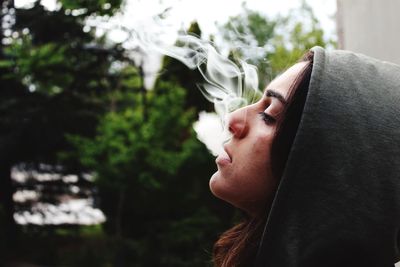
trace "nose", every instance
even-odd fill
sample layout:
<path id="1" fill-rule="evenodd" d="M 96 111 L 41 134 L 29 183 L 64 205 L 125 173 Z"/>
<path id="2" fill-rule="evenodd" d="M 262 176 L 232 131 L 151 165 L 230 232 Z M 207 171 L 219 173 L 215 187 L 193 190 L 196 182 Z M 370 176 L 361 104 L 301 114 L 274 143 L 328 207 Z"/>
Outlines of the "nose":
<path id="1" fill-rule="evenodd" d="M 233 137 L 238 138 L 242 138 L 246 135 L 248 130 L 247 113 L 247 107 L 243 107 L 233 112 L 228 115 L 228 127 L 229 131 L 233 134 Z"/>

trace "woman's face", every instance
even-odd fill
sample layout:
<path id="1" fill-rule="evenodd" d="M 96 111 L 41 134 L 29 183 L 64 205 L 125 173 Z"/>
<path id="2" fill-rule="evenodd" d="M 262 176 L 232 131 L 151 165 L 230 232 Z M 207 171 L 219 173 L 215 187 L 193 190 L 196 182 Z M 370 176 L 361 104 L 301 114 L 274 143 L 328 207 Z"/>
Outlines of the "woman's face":
<path id="1" fill-rule="evenodd" d="M 271 169 L 271 157 L 270 152 L 274 135 L 276 130 L 277 121 L 277 115 L 282 112 L 289 92 L 290 87 L 306 64 L 305 61 L 294 65 L 285 72 L 272 81 L 267 87 L 263 96 L 259 101 L 253 104 L 237 110 L 231 113 L 228 120 L 228 125 L 229 129 L 232 134 L 232 138 L 224 145 L 225 153 L 220 154 L 215 161 L 219 170 L 210 178 L 210 188 L 213 194 L 217 197 L 224 200 L 254 216 L 262 212 L 264 207 L 271 201 L 278 182 L 277 177 L 273 177 Z"/>

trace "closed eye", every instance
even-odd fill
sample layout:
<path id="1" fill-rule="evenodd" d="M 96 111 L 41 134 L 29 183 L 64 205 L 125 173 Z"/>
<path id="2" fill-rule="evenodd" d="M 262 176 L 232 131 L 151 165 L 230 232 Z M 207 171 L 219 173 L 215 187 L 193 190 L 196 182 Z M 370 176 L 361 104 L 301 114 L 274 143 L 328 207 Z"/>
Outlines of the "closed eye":
<path id="1" fill-rule="evenodd" d="M 258 113 L 267 125 L 272 124 L 276 122 L 276 119 L 264 112 L 260 112 Z"/>

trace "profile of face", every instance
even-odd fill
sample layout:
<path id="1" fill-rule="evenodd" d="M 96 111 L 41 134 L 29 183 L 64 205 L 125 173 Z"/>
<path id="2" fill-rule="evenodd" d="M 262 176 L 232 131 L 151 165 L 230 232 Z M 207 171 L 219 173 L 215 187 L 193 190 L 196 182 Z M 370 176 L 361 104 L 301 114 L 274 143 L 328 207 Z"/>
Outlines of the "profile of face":
<path id="1" fill-rule="evenodd" d="M 225 151 L 217 157 L 216 162 L 218 169 L 211 178 L 209 183 L 212 193 L 217 197 L 244 211 L 250 215 L 255 216 L 263 212 L 264 207 L 271 201 L 279 181 L 279 177 L 273 177 L 271 163 L 271 149 L 275 133 L 277 129 L 277 121 L 283 119 L 279 115 L 284 109 L 291 85 L 294 83 L 296 78 L 306 65 L 306 62 L 301 62 L 294 65 L 272 81 L 267 87 L 262 98 L 257 102 L 232 112 L 229 116 L 228 121 L 228 127 L 233 137 L 224 146 Z"/>

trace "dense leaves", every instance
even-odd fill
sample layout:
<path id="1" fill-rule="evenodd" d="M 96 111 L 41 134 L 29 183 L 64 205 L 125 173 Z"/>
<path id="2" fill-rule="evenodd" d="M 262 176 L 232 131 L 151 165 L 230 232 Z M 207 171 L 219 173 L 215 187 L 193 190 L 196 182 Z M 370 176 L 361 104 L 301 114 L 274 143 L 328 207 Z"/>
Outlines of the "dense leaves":
<path id="1" fill-rule="evenodd" d="M 304 1 L 300 8 L 291 10 L 287 16 L 278 16 L 275 18 L 270 18 L 261 14 L 260 12 L 251 10 L 244 6 L 244 13 L 233 17 L 225 24 L 220 27 L 220 32 L 229 45 L 231 52 L 232 60 L 244 59 L 258 67 L 260 83 L 260 90 L 264 89 L 266 84 L 280 73 L 300 59 L 306 51 L 314 46 L 335 46 L 335 41 L 324 38 L 324 33 L 317 19 L 313 13 L 312 8 Z"/>

